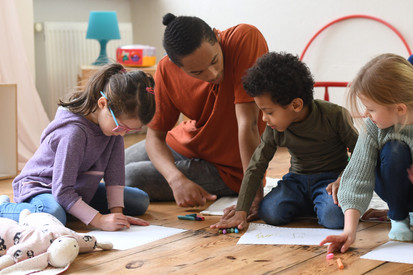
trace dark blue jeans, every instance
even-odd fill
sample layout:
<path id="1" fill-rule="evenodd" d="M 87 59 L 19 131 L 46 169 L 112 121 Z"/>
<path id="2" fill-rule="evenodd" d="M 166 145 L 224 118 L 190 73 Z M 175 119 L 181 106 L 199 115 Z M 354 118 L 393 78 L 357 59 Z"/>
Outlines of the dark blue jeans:
<path id="1" fill-rule="evenodd" d="M 19 221 L 20 212 L 24 209 L 28 209 L 33 213 L 43 212 L 48 213 L 54 216 L 65 225 L 67 220 L 66 213 L 63 207 L 54 199 L 53 195 L 49 193 L 45 193 L 33 197 L 22 203 L 8 203 L 0 204 L 0 217 L 8 218 L 17 221 Z M 144 214 L 149 205 L 149 198 L 147 194 L 138 188 L 129 187 L 125 187 L 124 194 L 124 209 L 123 213 L 126 215 L 135 216 Z M 106 193 L 106 189 L 104 183 L 100 183 L 98 188 L 92 200 L 89 205 L 97 210 L 102 214 L 106 214 L 110 212 L 108 208 Z"/>
<path id="2" fill-rule="evenodd" d="M 410 148 L 402 141 L 393 140 L 386 143 L 381 150 L 377 163 L 376 170 L 376 175 L 375 190 L 379 197 L 387 203 L 389 208 L 388 217 L 393 220 L 404 220 L 413 209 L 413 185 L 407 177 L 407 170 L 412 163 L 412 160 Z"/>
<path id="3" fill-rule="evenodd" d="M 285 175 L 275 188 L 272 189 L 264 198 L 260 205 L 259 212 L 259 217 L 268 224 L 275 225 L 283 225 L 291 222 L 294 218 L 299 217 L 317 216 L 319 224 L 327 228 L 334 229 L 344 228 L 344 217 L 341 208 L 334 204 L 332 196 L 326 192 L 327 185 L 336 180 L 340 173 L 328 172 L 326 173 L 312 174 L 308 175 L 289 173 Z"/>

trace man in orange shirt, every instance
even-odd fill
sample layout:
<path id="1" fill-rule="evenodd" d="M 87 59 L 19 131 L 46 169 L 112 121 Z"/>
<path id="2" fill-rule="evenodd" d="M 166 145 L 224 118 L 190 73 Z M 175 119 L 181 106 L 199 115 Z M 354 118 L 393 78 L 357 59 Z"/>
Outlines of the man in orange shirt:
<path id="1" fill-rule="evenodd" d="M 168 13 L 163 19 L 163 24 L 167 26 L 165 30 L 163 43 L 167 54 L 158 64 L 155 79 L 156 114 L 149 125 L 146 140 L 129 147 L 126 151 L 126 185 L 138 187 L 148 193 L 152 201 L 165 201 L 174 199 L 180 207 L 203 206 L 207 200 L 214 200 L 219 196 L 229 196 L 238 194 L 244 172 L 248 165 L 251 156 L 260 141 L 260 136 L 266 126 L 252 97 L 248 96 L 242 86 L 242 78 L 248 68 L 255 64 L 256 59 L 268 51 L 267 43 L 259 30 L 250 25 L 241 24 L 223 31 L 212 29 L 202 20 L 196 17 L 181 16 L 177 17 Z M 181 113 L 189 118 L 175 127 Z"/>

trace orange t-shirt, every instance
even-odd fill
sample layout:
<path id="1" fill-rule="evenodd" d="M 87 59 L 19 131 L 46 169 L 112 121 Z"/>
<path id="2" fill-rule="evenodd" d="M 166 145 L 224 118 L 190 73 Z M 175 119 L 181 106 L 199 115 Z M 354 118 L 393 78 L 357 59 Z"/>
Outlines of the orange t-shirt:
<path id="1" fill-rule="evenodd" d="M 177 152 L 189 158 L 196 158 L 205 160 L 215 165 L 218 170 L 223 181 L 234 191 L 239 192 L 243 174 L 238 139 L 238 128 L 235 110 L 235 104 L 253 102 L 253 98 L 247 95 L 242 85 L 242 79 L 248 68 L 255 64 L 256 59 L 268 51 L 267 44 L 262 34 L 255 27 L 245 24 L 241 24 L 221 32 L 221 45 L 224 61 L 224 80 L 219 84 L 213 84 L 191 77 L 168 59 L 167 55 L 158 64 L 155 76 L 155 88 L 156 110 L 155 116 L 149 125 L 153 130 L 169 131 L 166 138 L 167 144 Z M 190 119 L 174 127 L 181 112 Z M 261 135 L 266 125 L 260 117 L 259 122 L 259 130 Z"/>

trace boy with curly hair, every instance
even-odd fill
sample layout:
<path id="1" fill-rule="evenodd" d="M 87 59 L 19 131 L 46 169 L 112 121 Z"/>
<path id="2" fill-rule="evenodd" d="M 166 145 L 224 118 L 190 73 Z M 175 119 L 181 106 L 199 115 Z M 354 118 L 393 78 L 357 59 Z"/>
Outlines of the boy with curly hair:
<path id="1" fill-rule="evenodd" d="M 263 113 L 263 120 L 268 124 L 262 136 L 260 145 L 256 148 L 243 179 L 237 205 L 225 209 L 224 214 L 219 222 L 210 227 L 215 228 L 223 228 L 236 227 L 243 230 L 251 217 L 247 215 L 255 195 L 262 181 L 268 166 L 278 147 L 287 147 L 291 157 L 291 165 L 289 171 L 265 197 L 261 202 L 258 215 L 265 222 L 272 225 L 281 225 L 289 223 L 296 217 L 311 216 L 317 216 L 319 224 L 327 228 L 343 228 L 344 222 L 343 214 L 332 191 L 347 163 L 348 158 L 347 149 L 352 152 L 356 143 L 358 135 L 348 111 L 342 107 L 326 101 L 313 99 L 313 91 L 314 81 L 308 67 L 292 54 L 271 52 L 260 57 L 254 66 L 248 70 L 247 74 L 243 79 L 243 85 L 248 94 L 253 97 L 258 107 Z"/>

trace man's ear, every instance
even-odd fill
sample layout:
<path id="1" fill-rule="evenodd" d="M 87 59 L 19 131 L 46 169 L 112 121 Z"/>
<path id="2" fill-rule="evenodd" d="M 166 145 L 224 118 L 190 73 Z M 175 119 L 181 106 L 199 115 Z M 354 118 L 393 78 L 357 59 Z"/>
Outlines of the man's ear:
<path id="1" fill-rule="evenodd" d="M 291 106 L 292 106 L 294 111 L 296 112 L 300 112 L 303 108 L 304 104 L 302 99 L 300 98 L 296 98 L 291 102 Z"/>
<path id="2" fill-rule="evenodd" d="M 216 28 L 213 28 L 213 31 L 215 35 L 218 42 L 220 43 L 221 41 L 221 36 L 219 32 Z"/>

